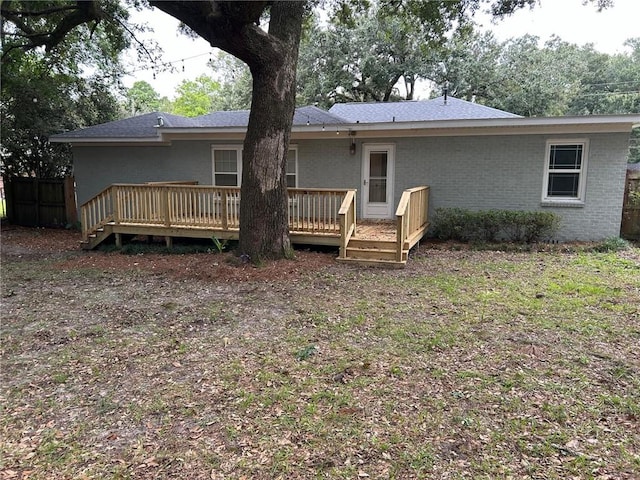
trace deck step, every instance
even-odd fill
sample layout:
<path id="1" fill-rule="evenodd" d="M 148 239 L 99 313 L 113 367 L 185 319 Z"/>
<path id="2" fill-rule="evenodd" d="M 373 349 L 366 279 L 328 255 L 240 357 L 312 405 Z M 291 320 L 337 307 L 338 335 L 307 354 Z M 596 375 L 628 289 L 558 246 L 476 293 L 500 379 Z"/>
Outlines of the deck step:
<path id="1" fill-rule="evenodd" d="M 349 240 L 348 248 L 371 249 L 395 250 L 397 245 L 396 241 L 382 240 L 365 239 L 354 237 Z"/>
<path id="2" fill-rule="evenodd" d="M 380 260 L 395 261 L 397 254 L 395 250 L 390 249 L 368 248 L 356 248 L 349 246 L 346 250 L 346 254 L 347 258 L 358 259 L 367 259 Z"/>
<path id="3" fill-rule="evenodd" d="M 406 265 L 406 260 L 401 262 L 389 260 L 373 259 L 352 258 L 346 257 L 348 258 L 337 258 L 338 262 L 351 263 L 364 266 L 368 266 L 388 268 L 404 268 Z"/>
<path id="4" fill-rule="evenodd" d="M 111 228 L 106 228 L 100 227 L 93 232 L 88 234 L 86 240 L 81 241 L 81 248 L 86 250 L 90 250 L 96 247 L 110 236 L 112 232 Z"/>

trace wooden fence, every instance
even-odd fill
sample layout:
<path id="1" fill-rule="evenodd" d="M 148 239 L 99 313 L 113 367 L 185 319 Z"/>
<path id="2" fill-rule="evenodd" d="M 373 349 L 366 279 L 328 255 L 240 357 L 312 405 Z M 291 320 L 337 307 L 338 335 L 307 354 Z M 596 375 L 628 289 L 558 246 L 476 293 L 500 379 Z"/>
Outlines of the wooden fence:
<path id="1" fill-rule="evenodd" d="M 621 228 L 621 238 L 640 240 L 640 171 L 627 171 L 624 199 L 623 212 Z"/>
<path id="2" fill-rule="evenodd" d="M 6 212 L 8 221 L 12 224 L 17 225 L 35 227 L 62 227 L 75 224 L 77 220 L 77 214 L 75 200 L 74 177 L 69 177 L 62 179 L 25 178 L 20 177 L 5 179 Z"/>

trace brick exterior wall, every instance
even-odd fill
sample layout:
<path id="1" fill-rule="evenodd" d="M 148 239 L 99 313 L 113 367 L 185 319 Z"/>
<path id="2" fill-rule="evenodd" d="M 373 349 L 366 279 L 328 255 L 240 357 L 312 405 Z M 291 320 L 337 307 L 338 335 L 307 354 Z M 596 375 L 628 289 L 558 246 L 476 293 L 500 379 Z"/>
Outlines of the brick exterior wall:
<path id="1" fill-rule="evenodd" d="M 327 140 L 302 140 L 291 142 L 298 146 L 298 183 L 300 187 L 361 188 L 362 143 L 392 143 L 396 145 L 394 199 L 396 206 L 404 189 L 420 185 L 430 185 L 430 214 L 438 207 L 457 207 L 477 209 L 547 210 L 559 214 L 564 221 L 556 240 L 598 240 L 619 235 L 621 218 L 629 134 L 562 135 L 525 135 L 491 136 L 358 139 L 356 155 L 349 155 L 350 141 L 345 135 Z M 238 142 L 176 141 L 170 146 L 146 147 L 73 147 L 75 173 L 79 205 L 112 183 L 139 183 L 151 181 L 196 180 L 201 184 L 212 184 L 211 144 L 216 143 L 226 144 Z M 541 203 L 547 139 L 589 138 L 586 196 L 583 206 L 546 206 Z M 361 215 L 360 195 L 357 207 Z"/>
<path id="2" fill-rule="evenodd" d="M 362 143 L 392 143 L 396 144 L 394 201 L 396 205 L 404 189 L 420 185 L 430 185 L 430 214 L 438 207 L 459 207 L 477 210 L 498 209 L 553 211 L 562 217 L 562 225 L 556 240 L 599 240 L 619 235 L 624 189 L 624 179 L 628 152 L 629 134 L 617 134 L 442 137 L 358 140 L 356 156 L 349 155 L 348 140 L 301 142 L 299 154 L 299 186 L 320 187 L 361 188 Z M 585 203 L 581 206 L 550 206 L 541 204 L 547 140 L 589 138 L 589 149 Z"/>

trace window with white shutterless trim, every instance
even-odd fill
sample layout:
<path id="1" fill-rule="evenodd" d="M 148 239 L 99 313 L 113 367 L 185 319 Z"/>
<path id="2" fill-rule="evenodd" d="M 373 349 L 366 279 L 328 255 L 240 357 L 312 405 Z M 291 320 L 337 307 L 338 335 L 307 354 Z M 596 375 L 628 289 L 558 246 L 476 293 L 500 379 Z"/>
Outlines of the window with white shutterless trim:
<path id="1" fill-rule="evenodd" d="M 241 182 L 242 166 L 242 146 L 238 145 L 212 145 L 213 169 L 213 186 L 232 186 L 239 187 Z"/>
<path id="2" fill-rule="evenodd" d="M 242 147 L 233 145 L 212 145 L 213 169 L 213 186 L 240 186 L 242 173 Z M 291 146 L 288 152 L 286 167 L 286 183 L 288 188 L 295 188 L 298 184 L 298 150 L 297 146 Z"/>
<path id="3" fill-rule="evenodd" d="M 588 139 L 556 139 L 547 141 L 543 184 L 542 201 L 550 203 L 583 203 L 585 198 L 588 151 Z"/>

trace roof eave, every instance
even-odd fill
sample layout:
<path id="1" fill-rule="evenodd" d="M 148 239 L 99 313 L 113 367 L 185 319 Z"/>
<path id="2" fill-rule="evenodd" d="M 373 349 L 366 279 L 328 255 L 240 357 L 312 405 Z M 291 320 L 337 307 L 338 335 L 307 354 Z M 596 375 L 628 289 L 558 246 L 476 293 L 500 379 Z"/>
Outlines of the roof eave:
<path id="1" fill-rule="evenodd" d="M 536 133 L 547 134 L 575 132 L 576 133 L 623 133 L 640 126 L 640 115 L 625 115 L 579 116 L 555 117 L 509 117 L 499 118 L 398 122 L 372 123 L 348 123 L 297 125 L 292 126 L 292 134 L 299 138 L 324 136 L 333 133 L 357 132 L 361 135 L 387 133 L 391 136 L 416 135 L 488 135 Z M 196 138 L 217 138 L 232 137 L 236 139 L 243 138 L 246 133 L 246 127 L 165 127 L 157 128 L 157 137 L 50 137 L 51 143 L 90 144 L 144 144 L 165 145 L 170 144 L 172 140 Z"/>
<path id="2" fill-rule="evenodd" d="M 49 143 L 67 143 L 79 145 L 80 144 L 116 144 L 120 143 L 129 144 L 133 143 L 144 144 L 163 144 L 167 143 L 159 136 L 147 137 L 59 137 L 53 136 L 49 138 Z"/>

